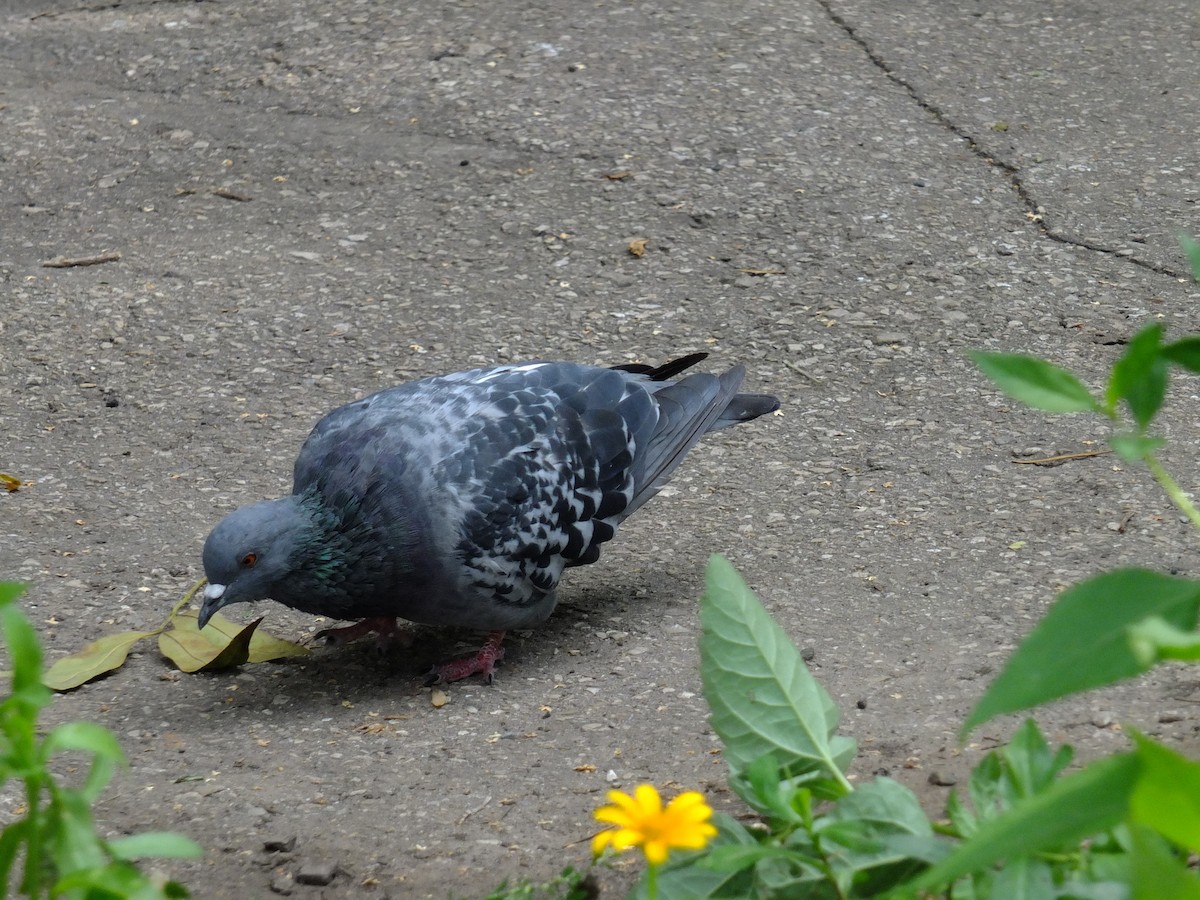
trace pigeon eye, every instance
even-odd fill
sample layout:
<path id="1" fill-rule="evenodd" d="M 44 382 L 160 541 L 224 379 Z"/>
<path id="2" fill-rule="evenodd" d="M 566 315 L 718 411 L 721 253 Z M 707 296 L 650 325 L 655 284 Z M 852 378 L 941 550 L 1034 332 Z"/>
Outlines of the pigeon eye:
<path id="1" fill-rule="evenodd" d="M 256 563 L 258 558 L 256 553 L 248 553 L 241 559 L 241 566 L 244 568 L 252 568 Z"/>

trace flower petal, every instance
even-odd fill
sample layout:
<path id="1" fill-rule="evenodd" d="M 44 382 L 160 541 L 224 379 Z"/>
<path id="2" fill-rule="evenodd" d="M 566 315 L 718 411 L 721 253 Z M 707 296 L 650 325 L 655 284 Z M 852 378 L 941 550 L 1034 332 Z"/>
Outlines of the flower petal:
<path id="1" fill-rule="evenodd" d="M 605 806 L 598 809 L 593 813 L 593 817 L 598 821 L 625 827 L 634 827 L 641 818 L 632 816 L 628 811 L 616 806 Z"/>
<path id="2" fill-rule="evenodd" d="M 669 851 L 667 843 L 662 840 L 652 840 L 646 842 L 643 846 L 643 852 L 648 862 L 652 865 L 660 865 L 668 859 Z"/>
<path id="3" fill-rule="evenodd" d="M 607 799 L 609 804 L 625 811 L 632 815 L 640 814 L 640 808 L 636 800 L 630 795 L 622 791 L 616 790 L 611 790 L 607 792 Z"/>
<path id="4" fill-rule="evenodd" d="M 658 814 L 662 809 L 661 798 L 656 788 L 648 784 L 637 785 L 635 792 L 636 801 L 642 815 L 649 817 Z"/>
<path id="5" fill-rule="evenodd" d="M 672 799 L 668 805 L 668 809 L 684 812 L 702 814 L 706 818 L 712 814 L 712 809 L 708 806 L 703 795 L 698 792 L 692 791 L 682 793 Z"/>
<path id="6" fill-rule="evenodd" d="M 610 829 L 599 832 L 593 839 L 592 849 L 593 856 L 599 857 L 607 847 L 611 845 L 613 837 L 615 836 L 615 831 Z"/>
<path id="7" fill-rule="evenodd" d="M 610 842 L 614 849 L 619 852 L 623 852 L 642 843 L 644 837 L 640 832 L 630 829 L 618 829 L 613 832 L 613 836 Z"/>

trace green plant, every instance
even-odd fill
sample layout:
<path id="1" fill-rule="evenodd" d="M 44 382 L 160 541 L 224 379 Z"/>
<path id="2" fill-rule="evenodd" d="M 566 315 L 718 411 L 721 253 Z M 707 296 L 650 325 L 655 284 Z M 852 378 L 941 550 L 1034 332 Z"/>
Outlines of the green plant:
<path id="1" fill-rule="evenodd" d="M 719 834 L 707 850 L 673 856 L 656 877 L 659 896 L 669 898 L 1017 897 L 1200 900 L 1200 882 L 1187 857 L 1200 851 L 1200 764 L 1130 729 L 1133 747 L 1067 773 L 1071 748 L 1051 749 L 1031 718 L 1020 727 L 1006 747 L 988 754 L 970 775 L 966 798 L 950 795 L 947 824 L 933 825 L 908 789 L 884 777 L 854 787 L 844 774 L 856 748 L 836 733 L 839 711 L 805 667 L 798 652 L 728 562 L 715 556 L 708 568 L 702 601 L 701 673 L 713 727 L 724 744 L 732 788 L 760 819 L 751 829 L 724 815 L 713 816 Z M 961 736 L 991 718 L 1141 674 L 1163 660 L 1200 660 L 1200 582 L 1131 567 L 1097 576 L 1066 590 L 1020 646 L 964 722 Z M 1117 426 L 1108 443 L 1127 462 L 1143 464 L 1185 516 L 1200 529 L 1200 513 L 1155 455 L 1165 441 L 1151 430 L 1175 368 L 1200 374 L 1200 335 L 1165 344 L 1160 324 L 1138 331 L 1114 365 L 1101 398 L 1096 398 L 1076 375 L 1033 356 L 973 352 L 972 359 L 1004 391 L 1028 405 L 1050 412 L 1096 412 Z M 1200 246 L 1186 239 L 1183 246 L 1200 281 Z M 645 880 L 634 893 L 646 897 Z"/>
<path id="2" fill-rule="evenodd" d="M 727 560 L 712 557 L 702 600 L 701 676 L 714 730 L 723 742 L 731 788 L 756 814 L 751 826 L 701 806 L 718 833 L 646 852 L 649 869 L 631 895 L 639 900 L 713 898 L 948 897 L 963 900 L 992 897 L 1163 900 L 1200 900 L 1200 883 L 1188 855 L 1200 853 L 1200 764 L 1130 729 L 1133 747 L 1069 772 L 1071 747 L 1051 748 L 1031 718 L 1017 729 L 1008 745 L 985 756 L 969 777 L 965 799 L 951 793 L 945 823 L 931 823 L 911 790 L 883 776 L 856 787 L 845 774 L 857 748 L 837 731 L 839 712 L 786 636 Z M 1097 576 L 1068 589 L 1020 646 L 965 720 L 960 736 L 992 718 L 1141 674 L 1163 660 L 1200 660 L 1200 583 L 1131 567 Z M 1165 344 L 1160 324 L 1138 331 L 1115 364 L 1099 399 L 1073 373 L 1030 355 L 972 353 L 983 372 L 1013 397 L 1043 411 L 1099 413 L 1119 428 L 1108 441 L 1123 460 L 1144 465 L 1186 517 L 1200 529 L 1200 512 L 1157 459 L 1164 440 L 1150 430 L 1166 394 L 1172 367 L 1200 374 L 1200 335 Z M 597 817 L 625 831 L 601 834 L 595 845 L 645 846 L 665 835 L 656 791 L 652 803 L 611 795 L 620 815 L 603 808 Z M 1200 282 L 1200 244 L 1181 238 L 1196 277 Z"/>
<path id="3" fill-rule="evenodd" d="M 539 883 L 523 880 L 510 885 L 507 880 L 501 883 L 495 890 L 488 894 L 485 900 L 565 900 L 592 900 L 599 895 L 590 871 L 581 872 L 568 865 L 559 875 L 547 882 Z"/>
<path id="4" fill-rule="evenodd" d="M 1134 732 L 1135 748 L 1064 775 L 1073 755 L 1068 747 L 1052 749 L 1031 719 L 1019 728 L 1008 745 L 987 755 L 971 774 L 964 799 L 951 794 L 947 824 L 932 824 L 909 788 L 882 776 L 855 788 L 844 775 L 855 746 L 836 734 L 838 711 L 804 665 L 799 654 L 734 569 L 717 556 L 710 562 L 702 604 L 702 675 L 714 729 L 724 742 L 733 791 L 760 817 L 757 828 L 718 813 L 712 819 L 719 833 L 707 850 L 673 855 L 656 877 L 659 898 L 841 898 L 883 896 L 1020 897 L 1200 897 L 1200 881 L 1185 867 L 1186 851 L 1200 846 L 1200 765 Z M 647 897 L 645 881 L 633 896 Z"/>
<path id="5" fill-rule="evenodd" d="M 187 838 L 171 833 L 147 833 L 106 841 L 96 833 L 91 809 L 124 756 L 112 733 L 98 724 L 79 721 L 61 725 L 39 740 L 37 728 L 39 712 L 51 702 L 51 693 L 41 682 L 42 651 L 35 631 L 14 603 L 24 588 L 17 584 L 0 582 L 0 625 L 12 664 L 10 693 L 0 704 L 0 788 L 12 780 L 24 784 L 24 803 L 17 820 L 0 830 L 0 895 L 8 896 L 10 877 L 23 854 L 23 870 L 15 889 L 29 897 L 60 897 L 110 900 L 187 897 L 187 890 L 173 881 L 157 887 L 132 861 L 148 857 L 199 857 L 202 849 Z M 64 750 L 89 754 L 92 764 L 81 787 L 68 787 L 61 784 L 48 767 L 53 757 Z"/>

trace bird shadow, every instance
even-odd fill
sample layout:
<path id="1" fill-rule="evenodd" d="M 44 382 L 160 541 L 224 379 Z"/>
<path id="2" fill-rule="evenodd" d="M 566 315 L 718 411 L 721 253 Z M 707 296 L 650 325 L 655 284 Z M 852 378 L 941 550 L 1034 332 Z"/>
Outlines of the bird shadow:
<path id="1" fill-rule="evenodd" d="M 695 602 L 696 591 L 687 589 L 687 577 L 665 568 L 632 576 L 625 572 L 609 577 L 600 572 L 571 581 L 550 619 L 533 629 L 509 631 L 505 640 L 505 657 L 497 668 L 496 683 L 489 688 L 478 675 L 453 684 L 449 689 L 486 691 L 497 687 L 502 695 L 519 689 L 519 685 L 548 678 L 550 671 L 577 671 L 594 658 L 597 676 L 611 671 L 605 657 L 618 652 L 612 642 L 601 640 L 598 633 L 618 628 L 638 630 L 652 626 L 646 617 L 656 617 L 666 608 L 677 610 Z M 419 697 L 428 693 L 425 676 L 433 665 L 479 650 L 485 634 L 467 629 L 412 625 L 408 642 L 381 643 L 373 637 L 336 645 L 313 644 L 311 655 L 261 664 L 245 671 L 266 675 L 241 684 L 233 701 L 213 699 L 231 713 L 238 708 L 250 711 L 267 703 L 317 707 L 327 705 L 329 696 L 364 703 Z M 301 621 L 288 616 L 286 623 Z"/>

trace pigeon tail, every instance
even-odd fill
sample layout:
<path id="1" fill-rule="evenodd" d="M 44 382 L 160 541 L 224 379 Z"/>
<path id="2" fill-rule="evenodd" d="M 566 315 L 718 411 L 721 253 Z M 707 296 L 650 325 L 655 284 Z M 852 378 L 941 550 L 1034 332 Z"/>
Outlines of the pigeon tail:
<path id="1" fill-rule="evenodd" d="M 637 490 L 621 516 L 625 519 L 656 494 L 668 481 L 685 456 L 706 433 L 758 417 L 779 408 L 779 400 L 767 395 L 737 394 L 745 375 L 744 366 L 737 365 L 718 376 L 706 373 L 691 374 L 679 381 L 653 384 L 654 398 L 659 408 L 660 420 L 643 455 Z"/>
<path id="2" fill-rule="evenodd" d="M 731 398 L 725 408 L 708 429 L 710 433 L 772 413 L 780 408 L 780 401 L 773 395 L 748 393 L 738 393 Z"/>

